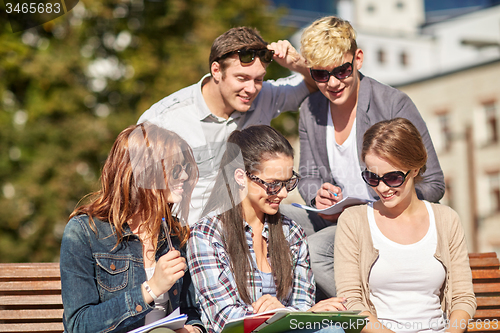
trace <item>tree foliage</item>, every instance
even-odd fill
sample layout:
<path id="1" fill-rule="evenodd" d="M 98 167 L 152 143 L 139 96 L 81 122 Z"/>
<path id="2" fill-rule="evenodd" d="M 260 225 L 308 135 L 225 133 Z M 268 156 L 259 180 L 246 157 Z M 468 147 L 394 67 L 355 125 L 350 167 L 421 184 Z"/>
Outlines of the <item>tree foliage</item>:
<path id="1" fill-rule="evenodd" d="M 271 11 L 264 0 L 167 0 L 161 1 L 139 0 L 80 0 L 79 4 L 67 14 L 45 24 L 19 33 L 12 33 L 3 7 L 0 14 L 0 212 L 0 262 L 51 261 L 58 259 L 61 236 L 70 214 L 82 197 L 97 189 L 100 170 L 115 138 L 122 129 L 136 122 L 140 115 L 154 103 L 170 93 L 198 81 L 208 70 L 208 57 L 212 40 L 232 26 L 248 25 L 257 28 L 266 40 L 271 41 L 287 38 L 292 32 L 277 25 L 281 13 Z M 268 78 L 284 76 L 288 72 L 275 64 L 269 67 Z"/>

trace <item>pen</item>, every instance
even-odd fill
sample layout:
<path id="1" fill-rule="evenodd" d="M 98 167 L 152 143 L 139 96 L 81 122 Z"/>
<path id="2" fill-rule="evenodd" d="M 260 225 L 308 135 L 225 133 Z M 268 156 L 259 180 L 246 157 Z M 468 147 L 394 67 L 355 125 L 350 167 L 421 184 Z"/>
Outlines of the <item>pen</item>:
<path id="1" fill-rule="evenodd" d="M 167 226 L 165 218 L 163 216 L 162 220 L 162 224 L 165 232 L 168 245 L 170 250 L 174 250 L 174 247 L 173 247 L 169 231 L 168 226 Z"/>
<path id="2" fill-rule="evenodd" d="M 332 191 L 328 189 L 327 191 L 336 197 L 338 197 L 338 194 L 333 192 L 334 191 Z"/>

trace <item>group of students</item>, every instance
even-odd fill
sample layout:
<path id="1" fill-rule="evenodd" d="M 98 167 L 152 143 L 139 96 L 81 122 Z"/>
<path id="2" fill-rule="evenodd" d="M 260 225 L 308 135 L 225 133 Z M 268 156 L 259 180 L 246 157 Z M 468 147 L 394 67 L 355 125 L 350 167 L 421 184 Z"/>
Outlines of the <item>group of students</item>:
<path id="1" fill-rule="evenodd" d="M 329 311 L 356 310 L 370 319 L 363 332 L 463 332 L 476 307 L 464 235 L 458 216 L 452 209 L 436 203 L 444 193 L 444 178 L 425 124 L 411 100 L 404 94 L 359 73 L 364 53 L 356 46 L 354 30 L 346 20 L 328 16 L 311 24 L 303 33 L 301 55 L 286 41 L 267 44 L 253 28 L 233 28 L 215 40 L 209 57 L 211 71 L 197 83 L 166 97 L 146 111 L 136 124 L 120 132 L 102 169 L 101 188 L 71 214 L 62 239 L 60 260 L 65 332 L 127 332 L 163 317 L 179 307 L 188 317 L 184 328 L 175 332 L 221 332 L 227 320 L 286 307 L 301 311 Z M 300 107 L 301 172 L 293 171 L 293 150 L 289 142 L 268 123 L 280 113 Z M 338 216 L 317 215 L 281 203 L 296 186 L 307 203 L 320 208 L 334 204 L 347 195 L 377 200 L 370 204 L 350 207 Z M 267 66 L 272 60 L 300 74 L 274 81 L 263 81 Z M 343 328 L 329 327 L 323 331 L 338 332 Z"/>

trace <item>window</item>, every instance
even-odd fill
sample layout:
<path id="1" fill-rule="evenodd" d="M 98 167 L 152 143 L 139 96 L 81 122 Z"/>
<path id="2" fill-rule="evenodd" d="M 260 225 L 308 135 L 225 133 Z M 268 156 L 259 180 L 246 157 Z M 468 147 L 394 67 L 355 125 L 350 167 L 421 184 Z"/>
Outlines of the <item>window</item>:
<path id="1" fill-rule="evenodd" d="M 441 139 L 443 146 L 444 151 L 450 151 L 451 149 L 451 144 L 452 142 L 450 124 L 450 117 L 448 112 L 445 112 L 438 114 L 438 118 L 440 131 Z"/>
<path id="2" fill-rule="evenodd" d="M 491 205 L 492 213 L 499 213 L 500 211 L 500 171 L 495 171 L 497 172 L 491 173 L 488 176 L 490 191 Z"/>
<path id="3" fill-rule="evenodd" d="M 381 64 L 384 64 L 386 61 L 386 56 L 384 50 L 380 49 L 379 49 L 377 53 L 378 62 Z"/>
<path id="4" fill-rule="evenodd" d="M 403 50 L 400 54 L 400 62 L 402 66 L 406 67 L 408 64 L 408 56 L 406 52 L 404 51 Z"/>
<path id="5" fill-rule="evenodd" d="M 486 119 L 486 127 L 487 143 L 498 143 L 498 128 L 497 111 L 496 102 L 494 101 L 492 102 L 484 103 L 484 107 Z"/>

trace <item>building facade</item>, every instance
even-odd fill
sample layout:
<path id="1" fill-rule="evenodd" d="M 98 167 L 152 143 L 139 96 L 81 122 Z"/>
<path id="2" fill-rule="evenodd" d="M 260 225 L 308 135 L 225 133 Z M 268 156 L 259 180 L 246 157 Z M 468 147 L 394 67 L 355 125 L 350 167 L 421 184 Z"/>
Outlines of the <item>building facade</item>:
<path id="1" fill-rule="evenodd" d="M 500 253 L 500 76 L 500 59 L 487 63 L 445 73 L 403 85 L 397 87 L 408 94 L 415 103 L 427 124 L 445 176 L 446 190 L 442 203 L 449 205 L 458 212 L 464 226 L 470 251 L 495 251 Z"/>

